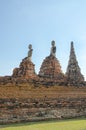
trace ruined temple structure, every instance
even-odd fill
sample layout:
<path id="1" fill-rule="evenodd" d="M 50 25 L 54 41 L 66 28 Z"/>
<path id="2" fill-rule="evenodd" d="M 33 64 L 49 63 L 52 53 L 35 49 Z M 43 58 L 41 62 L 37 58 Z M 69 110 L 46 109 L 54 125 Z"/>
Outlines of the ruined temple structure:
<path id="1" fill-rule="evenodd" d="M 46 78 L 46 81 L 49 81 L 52 82 L 50 81 L 55 82 L 63 82 L 64 81 L 64 77 L 65 77 L 61 69 L 61 66 L 57 58 L 56 57 L 56 50 L 55 41 L 52 41 L 51 43 L 52 47 L 51 48 L 50 55 L 44 59 L 39 72 L 39 76 L 43 78 L 44 78 L 44 81 Z"/>
<path id="2" fill-rule="evenodd" d="M 20 64 L 19 68 L 15 68 L 13 71 L 13 73 L 12 77 L 16 78 L 21 77 L 19 78 L 30 79 L 28 78 L 33 79 L 38 76 L 36 75 L 35 70 L 35 66 L 32 62 L 31 60 L 32 54 L 33 48 L 32 50 L 32 46 L 30 43 L 29 47 L 28 56 L 22 60 L 22 62 Z"/>
<path id="3" fill-rule="evenodd" d="M 19 68 L 15 68 L 13 72 L 13 75 L 11 76 L 0 77 L 0 127 L 4 129 L 6 125 L 15 123 L 32 122 L 54 120 L 69 119 L 82 117 L 86 118 L 86 83 L 85 85 L 84 83 L 85 87 L 79 88 L 75 86 L 79 86 L 81 87 L 84 81 L 83 75 L 81 74 L 79 66 L 77 61 L 76 56 L 74 51 L 73 42 L 71 42 L 71 48 L 69 61 L 66 74 L 64 75 L 61 69 L 60 63 L 56 57 L 56 51 L 55 40 L 50 43 L 52 44 L 51 48 L 50 55 L 45 58 L 41 66 L 39 73 L 39 75 L 36 75 L 35 70 L 35 66 L 32 61 L 31 59 L 33 50 L 31 44 L 29 45 L 29 49 L 27 57 L 23 59 L 21 63 L 20 64 Z M 69 85 L 68 84 L 73 87 L 65 87 L 65 85 Z M 49 88 L 50 86 L 53 88 Z"/>
<path id="4" fill-rule="evenodd" d="M 76 86 L 80 86 L 83 85 L 84 81 L 84 78 L 82 74 L 81 73 L 80 67 L 79 67 L 77 59 L 75 54 L 73 42 L 71 42 L 71 46 L 70 53 L 69 61 L 66 73 L 67 83 L 68 84 L 74 86 L 72 85 Z"/>
<path id="5" fill-rule="evenodd" d="M 44 59 L 40 68 L 39 74 L 37 75 L 35 71 L 35 65 L 32 61 L 31 59 L 32 57 L 32 53 L 33 51 L 31 43 L 29 46 L 29 49 L 27 57 L 25 57 L 22 61 L 19 66 L 19 68 L 15 68 L 13 71 L 13 72 L 12 76 L 10 76 L 0 77 L 0 84 L 1 84 L 14 83 L 12 84 L 18 83 L 16 84 L 21 83 L 28 82 L 28 83 L 32 82 L 33 83 L 37 86 L 38 86 L 38 84 L 50 86 L 55 85 L 61 85 L 66 86 L 64 85 L 73 86 L 86 86 L 86 81 L 85 83 L 84 78 L 82 74 L 81 73 L 80 68 L 77 61 L 73 45 L 73 42 L 71 42 L 71 47 L 69 61 L 67 69 L 66 74 L 63 73 L 61 69 L 61 66 L 58 59 L 56 57 L 56 50 L 55 41 L 52 41 L 51 44 L 51 48 L 49 56 L 48 56 Z"/>

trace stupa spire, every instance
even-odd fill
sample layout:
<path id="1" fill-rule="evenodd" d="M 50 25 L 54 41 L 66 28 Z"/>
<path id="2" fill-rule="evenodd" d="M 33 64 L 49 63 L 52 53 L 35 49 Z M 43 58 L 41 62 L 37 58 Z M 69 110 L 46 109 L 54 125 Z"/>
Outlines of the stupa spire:
<path id="1" fill-rule="evenodd" d="M 71 42 L 70 55 L 67 69 L 66 74 L 67 78 L 67 82 L 71 85 L 77 85 L 81 83 L 83 80 L 84 82 L 84 78 L 82 74 L 81 73 L 80 67 L 79 67 L 75 52 L 74 48 L 74 44 L 75 43 Z"/>
<path id="2" fill-rule="evenodd" d="M 51 48 L 50 55 L 48 56 L 44 59 L 42 64 L 40 68 L 39 75 L 40 77 L 47 78 L 53 81 L 55 80 L 56 81 L 61 81 L 61 79 L 64 79 L 64 74 L 62 72 L 61 67 L 59 61 L 56 57 L 56 50 L 55 41 L 52 41 L 51 44 L 52 45 Z"/>
<path id="3" fill-rule="evenodd" d="M 52 46 L 51 49 L 50 55 L 56 57 L 56 48 L 54 39 L 51 43 Z"/>

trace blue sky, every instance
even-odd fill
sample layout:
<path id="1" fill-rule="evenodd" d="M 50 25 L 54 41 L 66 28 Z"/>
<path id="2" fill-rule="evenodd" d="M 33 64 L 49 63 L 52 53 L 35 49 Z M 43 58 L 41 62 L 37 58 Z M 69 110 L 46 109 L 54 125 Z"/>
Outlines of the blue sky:
<path id="1" fill-rule="evenodd" d="M 22 59 L 27 56 L 28 48 L 28 44 L 32 44 L 33 48 L 33 52 L 32 61 L 33 61 L 35 65 L 36 71 L 38 74 L 41 65 L 44 58 L 50 54 L 51 41 L 55 39 L 57 50 L 56 55 L 62 67 L 63 72 L 65 73 L 67 66 L 69 57 L 70 47 L 70 42 L 74 40 L 74 45 L 77 58 L 82 73 L 85 77 L 86 80 L 86 59 L 85 55 L 86 51 L 86 0 L 0 0 L 0 76 L 11 75 L 12 73 L 13 68 L 18 67 Z"/>

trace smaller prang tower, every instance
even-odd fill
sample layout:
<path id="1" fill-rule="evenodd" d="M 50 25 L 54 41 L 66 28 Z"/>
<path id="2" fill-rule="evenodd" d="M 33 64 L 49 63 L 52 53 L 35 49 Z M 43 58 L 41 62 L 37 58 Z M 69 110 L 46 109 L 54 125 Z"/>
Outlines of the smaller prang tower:
<path id="1" fill-rule="evenodd" d="M 82 85 L 83 81 L 84 83 L 84 78 L 82 74 L 81 73 L 80 67 L 79 67 L 77 59 L 75 54 L 73 42 L 71 42 L 71 46 L 70 53 L 69 61 L 66 74 L 67 80 L 67 84 L 73 86 L 78 86 Z"/>

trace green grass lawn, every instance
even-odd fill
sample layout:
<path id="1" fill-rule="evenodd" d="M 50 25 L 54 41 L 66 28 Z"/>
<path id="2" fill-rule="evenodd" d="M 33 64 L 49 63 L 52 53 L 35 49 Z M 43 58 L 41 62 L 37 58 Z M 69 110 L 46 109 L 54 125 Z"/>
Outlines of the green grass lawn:
<path id="1" fill-rule="evenodd" d="M 86 119 L 74 119 L 72 120 L 55 121 L 51 121 L 43 122 L 29 123 L 18 124 L 8 125 L 0 125 L 0 130 L 86 130 Z"/>

